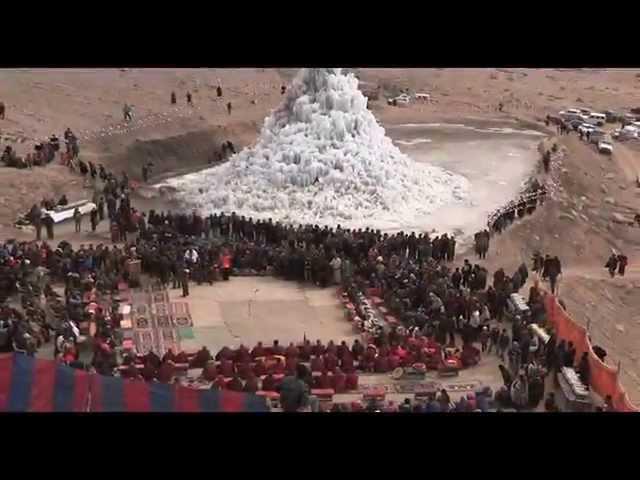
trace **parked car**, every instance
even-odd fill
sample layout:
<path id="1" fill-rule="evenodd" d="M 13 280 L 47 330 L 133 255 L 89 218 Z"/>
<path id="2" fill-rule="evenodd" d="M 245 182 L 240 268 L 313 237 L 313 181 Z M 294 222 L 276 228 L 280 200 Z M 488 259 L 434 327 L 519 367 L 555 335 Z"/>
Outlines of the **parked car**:
<path id="1" fill-rule="evenodd" d="M 609 110 L 604 111 L 605 117 L 607 123 L 615 123 L 619 121 L 620 119 L 620 115 L 616 112 Z"/>
<path id="2" fill-rule="evenodd" d="M 596 127 L 594 125 L 587 123 L 582 123 L 577 129 L 578 132 L 584 134 L 582 135 L 586 135 L 588 131 L 592 131 L 595 130 Z"/>
<path id="3" fill-rule="evenodd" d="M 411 101 L 411 97 L 406 94 L 402 94 L 397 97 L 388 100 L 388 104 L 390 105 L 399 106 L 405 106 L 409 105 Z"/>
<path id="4" fill-rule="evenodd" d="M 610 155 L 613 153 L 613 144 L 609 141 L 606 139 L 601 139 L 597 144 L 597 148 L 599 153 Z"/>
<path id="5" fill-rule="evenodd" d="M 606 120 L 606 115 L 602 113 L 592 112 L 589 116 L 586 122 L 589 123 L 599 126 L 603 126 L 605 124 Z"/>
<path id="6" fill-rule="evenodd" d="M 577 120 L 579 119 L 575 120 L 572 120 L 568 122 L 568 125 L 575 131 L 577 131 L 578 127 L 579 127 L 584 123 L 581 119 Z"/>

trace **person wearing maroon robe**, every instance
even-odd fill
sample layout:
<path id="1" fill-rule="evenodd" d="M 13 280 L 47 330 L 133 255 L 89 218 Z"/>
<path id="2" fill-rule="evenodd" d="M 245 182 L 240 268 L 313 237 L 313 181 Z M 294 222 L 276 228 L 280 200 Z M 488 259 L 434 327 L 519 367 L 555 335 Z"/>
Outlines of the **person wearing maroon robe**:
<path id="1" fill-rule="evenodd" d="M 223 375 L 219 375 L 215 381 L 212 385 L 211 388 L 215 390 L 223 390 L 227 389 L 227 384 Z"/>
<path id="2" fill-rule="evenodd" d="M 235 366 L 236 371 L 238 376 L 242 379 L 244 379 L 248 378 L 249 374 L 253 374 L 250 363 L 246 362 L 244 363 L 236 363 Z"/>
<path id="3" fill-rule="evenodd" d="M 296 369 L 297 368 L 298 362 L 297 358 L 293 357 L 287 357 L 285 365 L 286 375 L 295 375 Z"/>
<path id="4" fill-rule="evenodd" d="M 293 344 L 295 343 L 291 342 L 285 351 L 285 356 L 287 359 L 292 358 L 294 359 L 298 357 L 299 353 L 298 348 Z"/>
<path id="5" fill-rule="evenodd" d="M 138 370 L 136 366 L 132 362 L 123 373 L 122 376 L 125 378 L 132 379 L 139 379 L 140 375 Z"/>
<path id="6" fill-rule="evenodd" d="M 242 343 L 238 348 L 235 353 L 235 362 L 240 363 L 250 363 L 252 359 L 252 357 L 248 349 Z"/>
<path id="7" fill-rule="evenodd" d="M 225 346 L 223 346 L 221 350 L 216 354 L 215 359 L 216 361 L 231 360 L 233 359 L 234 355 L 232 351 L 229 347 Z"/>
<path id="8" fill-rule="evenodd" d="M 175 368 L 173 363 L 169 361 L 166 361 L 162 363 L 158 372 L 158 380 L 162 383 L 171 383 L 172 380 L 175 374 Z"/>
<path id="9" fill-rule="evenodd" d="M 234 365 L 232 361 L 230 360 L 222 360 L 220 366 L 220 372 L 223 377 L 228 378 L 233 376 L 234 374 Z"/>
<path id="10" fill-rule="evenodd" d="M 190 368 L 204 368 L 207 362 L 213 359 L 210 352 L 206 347 L 202 347 L 196 354 L 190 363 Z"/>
<path id="11" fill-rule="evenodd" d="M 300 350 L 300 360 L 306 362 L 310 360 L 312 353 L 312 346 L 309 340 L 305 340 L 303 345 Z"/>
<path id="12" fill-rule="evenodd" d="M 167 361 L 175 362 L 176 357 L 174 353 L 170 347 L 167 352 L 163 355 L 162 359 L 162 363 L 169 362 Z"/>
<path id="13" fill-rule="evenodd" d="M 325 367 L 323 357 L 319 356 L 314 356 L 311 360 L 310 365 L 312 373 L 313 372 L 320 372 L 324 371 Z"/>
<path id="14" fill-rule="evenodd" d="M 269 373 L 262 381 L 261 390 L 266 391 L 272 392 L 276 390 L 276 383 L 275 379 L 271 373 Z"/>
<path id="15" fill-rule="evenodd" d="M 157 372 L 155 368 L 153 366 L 150 361 L 147 361 L 141 373 L 142 377 L 145 381 L 150 382 L 154 380 L 156 376 Z"/>
<path id="16" fill-rule="evenodd" d="M 328 350 L 328 354 L 325 354 L 324 359 L 325 369 L 331 372 L 334 372 L 338 365 L 338 359 L 336 355 Z"/>
<path id="17" fill-rule="evenodd" d="M 265 365 L 263 361 L 261 360 L 257 360 L 254 366 L 254 374 L 259 377 L 261 377 L 267 374 L 267 370 Z"/>
<path id="18" fill-rule="evenodd" d="M 343 356 L 341 362 L 341 368 L 343 372 L 347 373 L 351 373 L 355 371 L 355 364 L 353 356 L 350 351 L 347 350 Z"/>
<path id="19" fill-rule="evenodd" d="M 325 348 L 322 343 L 321 340 L 317 340 L 316 344 L 312 347 L 312 355 L 315 356 L 319 356 L 324 355 L 325 352 Z"/>
<path id="20" fill-rule="evenodd" d="M 271 354 L 274 355 L 280 356 L 284 356 L 285 352 L 283 347 L 280 345 L 278 340 L 274 340 L 271 349 Z"/>
<path id="21" fill-rule="evenodd" d="M 363 370 L 371 372 L 374 368 L 374 364 L 376 356 L 376 352 L 375 349 L 371 348 L 367 348 L 367 349 L 364 354 L 362 362 L 363 368 Z"/>
<path id="22" fill-rule="evenodd" d="M 205 380 L 211 382 L 215 381 L 218 375 L 218 373 L 216 365 L 214 361 L 209 361 L 205 366 L 202 372 L 202 375 Z"/>
<path id="23" fill-rule="evenodd" d="M 278 358 L 274 366 L 274 374 L 279 375 L 284 375 L 285 373 L 285 366 L 284 362 L 280 359 Z"/>
<path id="24" fill-rule="evenodd" d="M 374 366 L 376 374 L 377 373 L 387 373 L 389 370 L 389 364 L 388 357 L 379 355 L 375 358 Z"/>
<path id="25" fill-rule="evenodd" d="M 346 390 L 346 375 L 338 368 L 334 374 L 332 378 L 333 382 L 332 383 L 333 388 L 336 393 L 344 393 Z"/>
<path id="26" fill-rule="evenodd" d="M 189 359 L 186 353 L 182 351 L 180 352 L 179 352 L 175 358 L 175 363 L 178 364 L 187 364 L 189 363 Z"/>
<path id="27" fill-rule="evenodd" d="M 331 388 L 331 378 L 328 374 L 327 371 L 323 371 L 321 375 L 316 377 L 317 387 L 320 389 L 327 389 Z"/>
<path id="28" fill-rule="evenodd" d="M 259 387 L 258 383 L 258 379 L 255 375 L 251 374 L 250 374 L 248 378 L 246 380 L 243 391 L 247 393 L 255 393 L 258 391 Z"/>
<path id="29" fill-rule="evenodd" d="M 234 375 L 231 380 L 227 383 L 227 389 L 233 391 L 238 392 L 242 392 L 244 387 L 244 386 L 240 378 L 236 375 Z"/>
<path id="30" fill-rule="evenodd" d="M 262 342 L 258 342 L 258 344 L 253 348 L 251 352 L 251 356 L 254 360 L 257 358 L 266 356 L 266 351 L 264 347 L 263 346 Z"/>
<path id="31" fill-rule="evenodd" d="M 326 348 L 326 353 L 332 353 L 333 355 L 337 355 L 337 348 L 333 341 L 334 340 L 330 340 Z"/>
<path id="32" fill-rule="evenodd" d="M 341 360 L 342 360 L 346 352 L 349 352 L 349 348 L 346 342 L 347 341 L 342 341 L 340 345 L 337 347 L 337 351 L 336 355 L 340 361 Z"/>

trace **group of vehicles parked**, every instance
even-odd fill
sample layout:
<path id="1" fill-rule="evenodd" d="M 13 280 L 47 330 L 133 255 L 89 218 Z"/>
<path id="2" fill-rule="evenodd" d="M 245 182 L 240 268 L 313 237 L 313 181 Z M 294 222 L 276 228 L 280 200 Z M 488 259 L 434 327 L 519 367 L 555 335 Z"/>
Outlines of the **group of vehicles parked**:
<path id="1" fill-rule="evenodd" d="M 572 129 L 578 132 L 588 142 L 595 145 L 599 152 L 605 154 L 613 154 L 613 145 L 612 136 L 607 133 L 602 127 L 607 123 L 611 123 L 619 121 L 619 116 L 613 112 L 607 111 L 603 113 L 593 112 L 588 109 L 571 108 L 564 111 L 559 112 L 559 117 Z"/>

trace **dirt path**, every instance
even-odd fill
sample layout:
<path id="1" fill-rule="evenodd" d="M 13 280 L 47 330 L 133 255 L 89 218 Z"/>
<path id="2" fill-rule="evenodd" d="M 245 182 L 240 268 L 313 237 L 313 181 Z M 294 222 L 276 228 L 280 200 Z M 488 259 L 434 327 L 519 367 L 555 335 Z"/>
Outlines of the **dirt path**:
<path id="1" fill-rule="evenodd" d="M 640 159 L 638 154 L 620 142 L 616 142 L 615 149 L 613 157 L 623 172 L 627 180 L 631 182 L 636 182 L 640 177 Z"/>

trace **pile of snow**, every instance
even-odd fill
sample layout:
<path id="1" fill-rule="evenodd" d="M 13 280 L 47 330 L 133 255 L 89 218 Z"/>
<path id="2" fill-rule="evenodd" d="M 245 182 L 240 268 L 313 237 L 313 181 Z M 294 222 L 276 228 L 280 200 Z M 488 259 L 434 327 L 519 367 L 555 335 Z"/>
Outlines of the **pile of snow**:
<path id="1" fill-rule="evenodd" d="M 167 184 L 178 189 L 177 198 L 204 214 L 222 211 L 255 218 L 271 218 L 275 221 L 361 228 L 400 229 L 410 225 L 424 225 L 424 219 L 438 207 L 465 199 L 470 185 L 466 179 L 437 167 L 416 163 L 399 151 L 367 108 L 367 100 L 358 88 L 358 80 L 352 75 L 344 75 L 337 69 L 303 69 L 293 82 L 283 104 L 266 119 L 256 145 L 235 155 L 224 165 L 169 180 Z"/>

